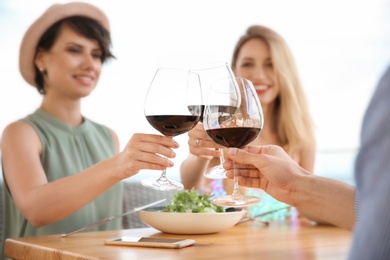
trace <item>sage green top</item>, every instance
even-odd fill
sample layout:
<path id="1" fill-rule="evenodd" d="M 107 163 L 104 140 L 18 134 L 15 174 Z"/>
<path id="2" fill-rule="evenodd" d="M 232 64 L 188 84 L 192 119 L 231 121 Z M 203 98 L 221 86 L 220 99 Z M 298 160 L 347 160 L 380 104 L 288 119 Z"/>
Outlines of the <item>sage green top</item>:
<path id="1" fill-rule="evenodd" d="M 23 119 L 34 127 L 35 131 L 37 132 L 42 144 L 41 162 L 49 182 L 68 176 L 75 174 L 104 159 L 111 157 L 115 154 L 115 150 L 113 140 L 110 132 L 108 128 L 85 118 L 83 123 L 77 127 L 70 126 L 47 113 L 41 109 L 37 109 L 34 113 Z M 37 228 L 31 225 L 18 209 L 15 205 L 5 181 L 4 205 L 4 236 L 3 241 L 9 237 L 35 236 L 53 234 L 62 234 L 111 216 L 121 214 L 123 209 L 123 192 L 122 183 L 117 184 L 107 191 L 77 211 L 65 218 L 54 223 Z M 121 221 L 116 220 L 86 231 L 108 230 L 121 229 Z M 91 186 L 86 188 L 85 193 L 90 189 L 94 189 L 92 181 Z M 0 257 L 3 255 L 1 251 Z"/>

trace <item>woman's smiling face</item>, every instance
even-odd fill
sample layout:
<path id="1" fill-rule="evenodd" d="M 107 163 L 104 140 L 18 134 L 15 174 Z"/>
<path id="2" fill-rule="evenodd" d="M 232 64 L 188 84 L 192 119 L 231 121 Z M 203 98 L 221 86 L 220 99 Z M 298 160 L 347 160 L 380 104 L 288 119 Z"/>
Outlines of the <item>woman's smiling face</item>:
<path id="1" fill-rule="evenodd" d="M 45 73 L 45 89 L 48 94 L 54 91 L 76 98 L 84 97 L 90 94 L 96 86 L 100 75 L 102 64 L 101 58 L 102 52 L 97 41 L 92 39 L 87 38 L 79 34 L 72 29 L 68 25 L 64 24 L 52 48 L 48 51 L 40 51 L 35 61 L 37 66 L 44 69 Z"/>
<path id="2" fill-rule="evenodd" d="M 237 56 L 237 61 L 234 70 L 236 76 L 249 79 L 254 85 L 262 105 L 266 105 L 275 101 L 280 91 L 280 87 L 275 82 L 275 77 L 272 59 L 268 44 L 264 40 L 257 38 L 253 38 L 244 43 L 241 47 Z"/>

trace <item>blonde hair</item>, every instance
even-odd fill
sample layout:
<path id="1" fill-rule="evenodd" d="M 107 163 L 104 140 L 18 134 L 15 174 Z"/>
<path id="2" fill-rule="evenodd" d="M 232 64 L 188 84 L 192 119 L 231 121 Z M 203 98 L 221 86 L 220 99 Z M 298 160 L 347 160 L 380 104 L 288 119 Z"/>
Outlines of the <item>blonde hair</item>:
<path id="1" fill-rule="evenodd" d="M 276 32 L 264 26 L 255 25 L 249 27 L 244 35 L 241 36 L 234 49 L 232 60 L 232 69 L 235 70 L 238 55 L 241 48 L 247 41 L 254 38 L 263 40 L 267 43 L 270 49 L 275 78 L 275 83 L 280 86 L 280 93 L 276 101 L 272 125 L 272 130 L 275 131 L 279 140 L 288 153 L 293 153 L 307 146 L 314 147 L 315 143 L 314 125 L 309 110 L 308 103 L 299 78 L 295 62 L 292 54 L 285 40 Z"/>

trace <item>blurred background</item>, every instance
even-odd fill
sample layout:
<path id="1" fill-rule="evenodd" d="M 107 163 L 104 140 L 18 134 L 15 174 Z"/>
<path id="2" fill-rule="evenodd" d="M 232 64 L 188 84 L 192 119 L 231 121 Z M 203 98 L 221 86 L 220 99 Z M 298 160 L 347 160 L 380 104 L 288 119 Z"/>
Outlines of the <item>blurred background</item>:
<path id="1" fill-rule="evenodd" d="M 90 2 L 104 10 L 110 19 L 114 53 L 117 59 L 106 64 L 98 86 L 94 93 L 83 101 L 84 115 L 117 131 L 123 148 L 132 135 L 137 132 L 158 133 L 148 123 L 143 114 L 143 102 L 152 77 L 159 66 L 170 66 L 187 65 L 213 61 L 230 61 L 235 43 L 248 26 L 255 24 L 265 25 L 275 30 L 285 38 L 293 52 L 304 87 L 309 100 L 311 112 L 316 124 L 318 147 L 315 173 L 353 183 L 353 162 L 359 146 L 359 135 L 364 112 L 378 81 L 390 61 L 390 2 L 385 0 L 321 0 L 317 1 L 303 0 L 196 0 L 145 0 L 141 1 L 95 0 Z M 32 112 L 40 105 L 41 97 L 36 90 L 23 81 L 18 71 L 18 53 L 21 40 L 29 25 L 52 4 L 68 2 L 48 0 L 33 1 L 27 0 L 0 0 L 0 134 L 7 124 Z M 175 138 L 181 145 L 174 160 L 175 167 L 167 171 L 170 177 L 179 179 L 179 165 L 188 154 L 187 134 Z M 159 172 L 144 171 L 130 180 L 136 181 L 147 175 L 159 176 Z"/>

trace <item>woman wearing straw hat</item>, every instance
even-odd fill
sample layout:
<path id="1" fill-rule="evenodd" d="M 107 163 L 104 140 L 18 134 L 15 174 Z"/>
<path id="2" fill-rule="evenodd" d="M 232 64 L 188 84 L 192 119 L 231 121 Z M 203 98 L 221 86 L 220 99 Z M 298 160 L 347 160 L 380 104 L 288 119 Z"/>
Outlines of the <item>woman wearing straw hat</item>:
<path id="1" fill-rule="evenodd" d="M 150 134 L 134 134 L 123 151 L 119 152 L 118 136 L 109 128 L 83 117 L 80 109 L 82 98 L 89 96 L 97 84 L 103 63 L 113 56 L 110 50 L 109 22 L 105 14 L 93 5 L 75 2 L 73 3 L 53 5 L 36 20 L 27 31 L 22 41 L 20 51 L 20 71 L 24 79 L 41 93 L 43 97 L 40 107 L 30 115 L 7 126 L 3 133 L 1 147 L 4 179 L 6 184 L 5 201 L 4 238 L 15 236 L 32 236 L 48 234 L 59 234 L 94 222 L 109 216 L 122 213 L 122 189 L 120 181 L 136 174 L 142 169 L 161 170 L 174 165 L 163 157 L 173 158 L 175 154 L 172 149 L 178 147 L 177 143 L 169 137 Z M 96 228 L 95 230 L 117 229 L 121 227 L 119 220 Z"/>

